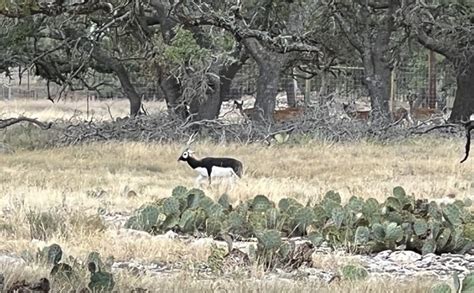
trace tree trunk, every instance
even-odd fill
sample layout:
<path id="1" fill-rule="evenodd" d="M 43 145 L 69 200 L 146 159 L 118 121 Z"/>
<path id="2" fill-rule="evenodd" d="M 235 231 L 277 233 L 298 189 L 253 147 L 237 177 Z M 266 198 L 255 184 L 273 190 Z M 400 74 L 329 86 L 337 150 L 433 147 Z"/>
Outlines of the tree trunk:
<path id="1" fill-rule="evenodd" d="M 390 108 L 389 102 L 390 98 L 390 69 L 384 64 L 378 63 L 380 64 L 375 65 L 374 71 L 370 74 L 366 75 L 366 82 L 370 98 L 371 98 L 371 120 L 375 122 L 375 121 L 380 122 L 388 121 L 389 118 Z"/>
<path id="2" fill-rule="evenodd" d="M 290 70 L 290 74 L 287 79 L 285 85 L 286 92 L 287 98 L 287 103 L 289 107 L 296 107 L 296 89 L 297 91 L 296 85 L 296 81 L 293 76 L 293 70 Z"/>
<path id="3" fill-rule="evenodd" d="M 255 110 L 253 119 L 257 121 L 266 121 L 272 123 L 273 121 L 273 114 L 275 107 L 281 71 L 288 59 L 288 55 L 273 52 L 267 49 L 263 46 L 255 39 L 244 39 L 243 43 L 250 54 L 257 64 L 259 69 L 259 75 L 257 79 L 257 89 L 255 105 L 254 106 Z"/>
<path id="4" fill-rule="evenodd" d="M 364 48 L 364 52 L 362 56 L 365 74 L 365 83 L 367 87 L 371 101 L 371 121 L 375 123 L 384 123 L 390 120 L 390 95 L 391 73 L 391 68 L 390 61 L 386 55 L 389 51 L 387 38 L 390 36 L 390 32 L 384 31 L 378 34 L 372 45 L 367 44 Z"/>
<path id="5" fill-rule="evenodd" d="M 96 62 L 101 64 L 105 68 L 111 69 L 117 76 L 121 84 L 122 89 L 124 93 L 129 100 L 130 104 L 130 116 L 133 117 L 137 116 L 140 112 L 141 107 L 142 103 L 141 97 L 139 96 L 130 80 L 128 72 L 123 64 L 117 59 L 108 55 L 98 47 L 95 47 L 92 53 L 92 57 Z"/>
<path id="6" fill-rule="evenodd" d="M 141 98 L 136 91 L 129 78 L 128 72 L 127 72 L 122 64 L 113 64 L 114 70 L 118 77 L 125 95 L 129 99 L 130 105 L 130 116 L 133 117 L 137 116 L 140 112 L 141 107 L 142 103 Z"/>
<path id="7" fill-rule="evenodd" d="M 209 87 L 206 93 L 206 99 L 199 104 L 198 117 L 199 120 L 212 120 L 218 118 L 220 111 L 222 103 L 220 89 L 220 78 L 215 78 L 209 77 L 208 83 Z"/>
<path id="8" fill-rule="evenodd" d="M 244 62 L 240 61 L 236 61 L 238 62 L 234 62 L 227 67 L 222 68 L 220 72 L 220 96 L 221 102 L 229 100 L 231 86 L 232 82 L 236 75 L 242 67 Z"/>
<path id="9" fill-rule="evenodd" d="M 474 56 L 470 58 L 470 64 L 463 70 L 458 70 L 459 74 L 457 76 L 457 88 L 453 108 L 449 120 L 453 122 L 464 121 L 469 119 L 474 112 L 474 99 L 472 95 L 474 92 Z"/>
<path id="10" fill-rule="evenodd" d="M 275 107 L 276 102 L 276 98 L 278 91 L 278 86 L 280 79 L 281 65 L 277 62 L 273 62 L 269 60 L 269 61 L 264 64 L 259 64 L 259 75 L 257 81 L 257 92 L 255 106 L 255 113 L 258 117 L 253 117 L 258 120 L 262 119 L 269 122 L 273 122 L 273 114 Z"/>
<path id="11" fill-rule="evenodd" d="M 181 87 L 178 80 L 173 76 L 166 76 L 160 83 L 160 88 L 163 92 L 167 106 L 168 110 L 177 115 L 182 119 L 186 119 L 189 115 L 186 105 L 181 99 Z"/>

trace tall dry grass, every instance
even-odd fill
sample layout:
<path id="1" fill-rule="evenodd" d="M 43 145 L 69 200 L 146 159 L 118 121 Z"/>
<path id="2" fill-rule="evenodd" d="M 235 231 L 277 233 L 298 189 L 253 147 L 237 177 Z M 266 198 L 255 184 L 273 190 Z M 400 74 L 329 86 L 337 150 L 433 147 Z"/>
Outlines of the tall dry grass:
<path id="1" fill-rule="evenodd" d="M 136 143 L 105 143 L 70 147 L 32 150 L 20 149 L 11 154 L 0 154 L 0 254 L 31 255 L 44 245 L 58 243 L 63 247 L 66 257 L 70 255 L 83 260 L 90 251 L 99 251 L 104 258 L 111 256 L 120 261 L 155 262 L 206 262 L 210 247 L 209 243 L 193 245 L 184 240 L 159 238 L 142 233 L 131 233 L 119 228 L 113 219 L 128 215 L 135 209 L 152 200 L 170 195 L 172 188 L 178 185 L 193 187 L 196 174 L 186 163 L 176 161 L 184 147 L 178 144 Z M 302 202 L 317 201 L 329 190 L 337 190 L 345 201 L 352 196 L 373 197 L 381 201 L 390 194 L 393 187 L 400 185 L 418 198 L 474 197 L 474 158 L 460 165 L 464 142 L 460 139 L 442 139 L 419 137 L 397 143 L 385 144 L 366 142 L 335 144 L 313 141 L 297 145 L 283 145 L 270 148 L 259 145 L 218 145 L 199 141 L 193 148 L 197 156 L 232 156 L 243 161 L 245 168 L 244 176 L 229 194 L 234 201 L 243 200 L 263 193 L 276 201 L 283 197 L 293 197 Z M 125 291 L 133 287 L 141 287 L 163 292 L 203 291 L 262 292 L 294 292 L 303 290 L 322 292 L 421 292 L 430 286 L 430 281 L 400 284 L 394 281 L 376 280 L 355 284 L 343 282 L 328 286 L 318 282 L 293 282 L 282 280 L 263 280 L 227 282 L 222 280 L 196 281 L 195 276 L 184 274 L 179 276 L 158 279 L 151 276 L 137 277 L 127 273 L 117 275 L 118 287 Z M 32 260 L 17 267 L 0 265 L 0 271 L 6 272 L 10 283 L 19 278 L 33 279 L 47 274 L 47 269 Z M 60 117 L 65 110 L 45 109 L 41 115 L 38 106 L 18 105 L 17 114 L 31 112 L 34 117 Z M 215 198 L 225 191 L 225 186 L 217 184 L 203 189 L 207 194 Z M 126 196 L 131 189 L 138 194 L 134 197 Z M 3 103 L 1 113 L 7 114 Z M 106 108 L 103 117 L 108 115 Z"/>
<path id="2" fill-rule="evenodd" d="M 87 99 L 65 100 L 60 100 L 54 103 L 46 99 L 30 100 L 32 99 L 15 99 L 13 100 L 0 100 L 0 118 L 7 117 L 12 117 L 22 115 L 35 118 L 44 121 L 48 121 L 58 119 L 69 119 L 73 118 L 83 120 L 88 120 L 92 119 L 101 120 L 111 120 L 112 118 L 123 117 L 129 115 L 129 103 L 127 99 L 93 100 L 87 101 Z M 164 101 L 144 101 L 145 108 L 152 113 L 164 111 L 166 107 Z"/>

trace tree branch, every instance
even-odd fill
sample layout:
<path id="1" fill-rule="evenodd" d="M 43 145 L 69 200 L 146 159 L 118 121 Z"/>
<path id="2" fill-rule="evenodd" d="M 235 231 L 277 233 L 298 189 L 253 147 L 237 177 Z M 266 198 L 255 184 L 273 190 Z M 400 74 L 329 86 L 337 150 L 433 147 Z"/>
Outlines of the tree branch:
<path id="1" fill-rule="evenodd" d="M 462 163 L 467 160 L 468 156 L 469 158 L 470 147 L 470 143 L 471 137 L 470 133 L 474 128 L 474 120 L 473 120 L 464 124 L 466 132 L 466 138 L 465 153 L 465 157 L 459 162 Z"/>
<path id="2" fill-rule="evenodd" d="M 43 129 L 47 129 L 51 128 L 52 124 L 52 122 L 50 122 L 46 124 L 35 119 L 21 116 L 23 117 L 21 117 L 16 118 L 0 119 L 0 129 L 3 129 L 15 124 L 22 122 L 26 122 L 37 125 L 38 126 Z"/>

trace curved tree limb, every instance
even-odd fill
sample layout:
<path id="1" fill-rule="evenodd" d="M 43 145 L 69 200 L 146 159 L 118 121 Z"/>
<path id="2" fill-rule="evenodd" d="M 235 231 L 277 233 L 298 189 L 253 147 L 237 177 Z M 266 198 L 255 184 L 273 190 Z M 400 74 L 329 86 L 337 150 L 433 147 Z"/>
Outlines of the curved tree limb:
<path id="1" fill-rule="evenodd" d="M 470 147 L 470 143 L 471 137 L 470 133 L 474 128 L 474 120 L 472 120 L 464 124 L 466 132 L 466 138 L 465 153 L 465 157 L 459 162 L 462 163 L 467 160 L 468 156 L 469 158 Z"/>
<path id="2" fill-rule="evenodd" d="M 45 130 L 51 128 L 52 124 L 52 122 L 46 123 L 39 121 L 37 119 L 25 117 L 22 116 L 17 118 L 0 119 L 0 129 L 3 129 L 15 124 L 22 122 L 27 122 L 33 124 L 34 124 Z"/>

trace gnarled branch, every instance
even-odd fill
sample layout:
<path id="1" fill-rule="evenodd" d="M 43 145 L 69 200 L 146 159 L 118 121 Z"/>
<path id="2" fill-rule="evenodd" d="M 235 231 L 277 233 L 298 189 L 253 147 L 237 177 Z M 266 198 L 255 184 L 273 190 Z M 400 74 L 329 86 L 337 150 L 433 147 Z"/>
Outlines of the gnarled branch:
<path id="1" fill-rule="evenodd" d="M 52 124 L 52 122 L 46 123 L 39 121 L 37 119 L 25 117 L 22 116 L 17 118 L 0 119 L 0 129 L 3 129 L 15 124 L 22 122 L 26 122 L 37 125 L 38 126 L 43 129 L 47 129 L 51 128 Z"/>

